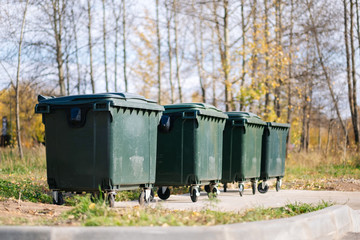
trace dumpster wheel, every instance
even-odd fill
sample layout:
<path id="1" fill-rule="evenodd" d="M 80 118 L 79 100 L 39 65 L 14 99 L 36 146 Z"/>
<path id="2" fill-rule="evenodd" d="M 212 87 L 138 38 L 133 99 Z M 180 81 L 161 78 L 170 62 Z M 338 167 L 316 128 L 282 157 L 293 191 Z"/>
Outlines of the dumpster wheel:
<path id="1" fill-rule="evenodd" d="M 139 204 L 140 206 L 144 206 L 144 205 L 149 203 L 151 200 L 151 189 L 143 189 L 140 194 L 139 199 Z"/>
<path id="2" fill-rule="evenodd" d="M 198 198 L 199 195 L 200 197 L 199 187 L 197 186 L 191 186 L 190 189 L 190 197 L 192 201 L 193 202 L 197 202 Z"/>
<path id="3" fill-rule="evenodd" d="M 262 182 L 258 184 L 258 188 L 257 186 L 259 192 L 263 194 L 264 194 L 268 191 L 269 187 L 267 183 L 266 182 Z"/>
<path id="4" fill-rule="evenodd" d="M 206 185 L 205 184 L 204 189 L 206 193 L 210 193 L 211 189 L 210 191 L 210 185 Z"/>
<path id="5" fill-rule="evenodd" d="M 244 184 L 243 183 L 239 183 L 239 194 L 241 198 L 243 196 L 244 188 Z"/>
<path id="6" fill-rule="evenodd" d="M 223 191 L 226 192 L 227 192 L 227 183 L 224 183 L 223 186 Z"/>
<path id="7" fill-rule="evenodd" d="M 276 190 L 277 192 L 281 189 L 282 181 L 281 179 L 278 179 L 276 183 Z"/>
<path id="8" fill-rule="evenodd" d="M 151 203 L 153 201 L 155 196 L 154 193 L 153 189 L 151 189 L 150 200 Z"/>
<path id="9" fill-rule="evenodd" d="M 208 186 L 209 189 L 208 196 L 211 200 L 211 198 L 216 198 L 220 193 L 220 192 L 217 187 L 216 184 L 212 184 L 208 185 L 205 186 Z"/>
<path id="10" fill-rule="evenodd" d="M 159 187 L 157 193 L 160 199 L 165 200 L 167 200 L 170 196 L 170 189 L 167 187 Z M 164 189 L 165 188 L 167 189 Z"/>
<path id="11" fill-rule="evenodd" d="M 115 203 L 115 195 L 117 195 L 113 192 L 109 192 L 107 198 L 109 205 L 110 208 L 114 207 Z"/>
<path id="12" fill-rule="evenodd" d="M 252 181 L 251 183 L 253 196 L 254 194 L 255 196 L 256 191 L 256 187 L 257 183 L 256 181 Z"/>
<path id="13" fill-rule="evenodd" d="M 53 204 L 59 205 L 63 205 L 64 203 L 63 195 L 62 192 L 58 191 L 53 191 Z"/>

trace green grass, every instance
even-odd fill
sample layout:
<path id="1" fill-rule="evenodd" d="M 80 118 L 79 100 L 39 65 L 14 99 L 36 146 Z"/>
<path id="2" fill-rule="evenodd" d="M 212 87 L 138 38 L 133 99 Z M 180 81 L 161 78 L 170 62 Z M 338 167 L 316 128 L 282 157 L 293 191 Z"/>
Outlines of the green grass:
<path id="1" fill-rule="evenodd" d="M 324 165 L 319 165 L 311 168 L 306 166 L 296 165 L 286 165 L 286 172 L 287 178 L 302 179 L 306 180 L 309 179 L 334 178 L 349 178 L 360 179 L 360 167 L 355 166 L 351 165 L 335 164 L 322 164 Z"/>
<path id="2" fill-rule="evenodd" d="M 42 184 L 38 184 L 33 182 L 30 180 L 26 180 L 14 181 L 4 180 L 0 179 L 0 198 L 13 198 L 18 199 L 25 200 L 33 202 L 50 203 L 52 202 L 52 198 L 48 195 L 46 194 L 48 191 L 47 187 Z"/>
<path id="3" fill-rule="evenodd" d="M 120 208 L 116 209 L 110 209 L 102 199 L 93 203 L 88 195 L 84 197 L 78 197 L 79 202 L 73 209 L 64 213 L 59 220 L 60 221 L 69 223 L 70 221 L 73 225 L 94 226 L 195 226 L 227 224 L 274 219 L 290 217 L 305 213 L 316 211 L 334 205 L 331 203 L 322 201 L 317 204 L 305 204 L 301 203 L 287 204 L 286 206 L 278 208 L 257 208 L 242 212 L 219 212 L 206 209 L 199 211 L 191 211 L 173 210 L 158 208 L 144 207 L 146 208 L 137 207 L 124 209 Z"/>
<path id="4" fill-rule="evenodd" d="M 24 152 L 24 159 L 20 159 L 16 150 L 9 148 L 1 149 L 0 156 L 0 199 L 11 198 L 19 199 L 34 202 L 50 203 L 52 200 L 49 194 L 49 190 L 46 181 L 46 172 L 45 147 L 38 147 L 31 149 L 26 149 Z"/>

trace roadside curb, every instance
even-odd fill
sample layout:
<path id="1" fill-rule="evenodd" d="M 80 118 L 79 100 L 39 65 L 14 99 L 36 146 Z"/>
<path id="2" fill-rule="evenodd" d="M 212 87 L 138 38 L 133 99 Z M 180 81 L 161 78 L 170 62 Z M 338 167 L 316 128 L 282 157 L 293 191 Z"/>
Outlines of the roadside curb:
<path id="1" fill-rule="evenodd" d="M 258 239 L 338 239 L 350 232 L 360 232 L 360 211 L 356 211 L 345 205 L 336 205 L 331 207 L 315 212 L 289 218 L 273 220 L 206 227 L 50 227 L 8 226 L 0 227 L 0 239 L 15 240 L 74 240 L 105 239 L 127 239 L 125 240 L 140 239 L 144 240 L 151 239 L 166 239 L 177 240 L 202 239 L 206 238 L 213 239 L 226 240 L 237 239 L 245 237 L 249 240 Z"/>

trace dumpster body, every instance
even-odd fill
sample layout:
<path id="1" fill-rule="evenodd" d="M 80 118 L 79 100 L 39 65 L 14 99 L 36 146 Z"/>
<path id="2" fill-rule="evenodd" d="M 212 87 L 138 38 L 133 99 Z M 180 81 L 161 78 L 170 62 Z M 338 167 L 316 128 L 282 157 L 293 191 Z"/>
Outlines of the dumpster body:
<path id="1" fill-rule="evenodd" d="M 263 136 L 262 152 L 261 173 L 260 179 L 264 182 L 259 184 L 258 188 L 259 192 L 263 193 L 267 192 L 268 188 L 266 181 L 272 178 L 277 178 L 276 189 L 279 192 L 281 185 L 281 180 L 284 176 L 285 172 L 285 162 L 286 156 L 287 138 L 290 126 L 290 124 L 285 124 L 272 122 L 268 122 L 265 128 Z"/>
<path id="2" fill-rule="evenodd" d="M 225 112 L 228 116 L 224 131 L 223 146 L 223 152 L 222 183 L 224 183 L 224 191 L 226 191 L 227 183 L 238 182 L 239 184 L 239 192 L 241 197 L 244 189 L 244 182 L 248 180 L 252 182 L 253 195 L 256 191 L 256 182 L 260 177 L 262 142 L 262 136 L 266 122 L 262 121 L 259 117 L 252 113 L 246 112 Z"/>
<path id="3" fill-rule="evenodd" d="M 206 188 L 208 192 L 219 193 L 216 184 L 221 180 L 222 156 L 222 134 L 227 116 L 213 106 L 201 103 L 183 103 L 164 106 L 165 108 L 161 122 L 168 123 L 168 129 L 161 129 L 159 126 L 157 153 L 156 181 L 155 185 L 160 187 L 158 192 L 159 198 L 166 199 L 171 195 L 168 186 L 182 186 L 186 185 L 190 186 L 190 195 L 195 203 L 199 194 L 199 185 L 208 185 Z"/>
<path id="4" fill-rule="evenodd" d="M 46 98 L 39 95 L 39 103 L 35 108 L 36 113 L 42 113 L 45 126 L 47 173 L 49 188 L 56 191 L 83 192 L 98 192 L 100 187 L 102 191 L 112 192 L 137 188 L 140 186 L 146 188 L 152 187 L 155 181 L 157 127 L 163 108 L 151 101 L 137 95 L 125 93 L 108 93 L 104 94 L 79 95 L 55 98 Z M 149 195 L 147 190 L 144 194 Z"/>

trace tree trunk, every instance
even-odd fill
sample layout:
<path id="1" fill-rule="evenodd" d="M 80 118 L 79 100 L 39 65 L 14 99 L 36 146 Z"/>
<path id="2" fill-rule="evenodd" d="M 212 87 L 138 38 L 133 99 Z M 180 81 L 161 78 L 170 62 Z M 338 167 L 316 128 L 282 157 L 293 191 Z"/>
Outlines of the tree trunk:
<path id="1" fill-rule="evenodd" d="M 346 0 L 343 0 L 344 12 L 344 36 L 346 55 L 346 67 L 347 77 L 348 93 L 348 97 L 350 109 L 350 112 L 353 120 L 354 112 L 353 106 L 352 100 L 353 102 L 353 95 L 352 97 L 353 92 L 352 87 L 351 70 L 350 55 L 349 45 L 348 34 L 348 27 L 347 20 L 348 22 L 347 9 L 347 4 Z M 353 124 L 354 133 L 355 133 L 355 129 Z"/>
<path id="2" fill-rule="evenodd" d="M 66 76 L 66 82 L 67 82 L 66 86 L 66 90 L 68 97 L 70 94 L 70 74 L 69 61 L 69 57 L 68 46 L 66 46 L 65 49 L 66 56 L 65 60 Z"/>
<path id="3" fill-rule="evenodd" d="M 331 134 L 332 130 L 332 126 L 333 120 L 332 118 L 329 122 L 328 129 L 328 136 L 326 146 L 325 155 L 327 158 L 328 152 L 330 141 Z"/>
<path id="4" fill-rule="evenodd" d="M 217 72 L 215 60 L 215 40 L 214 31 L 212 27 L 211 41 L 212 55 L 212 105 L 216 107 L 217 105 L 216 92 Z"/>
<path id="5" fill-rule="evenodd" d="M 216 1 L 213 2 L 213 12 L 215 24 L 216 31 L 218 39 L 218 45 L 220 56 L 222 69 L 224 80 L 225 105 L 226 111 L 231 111 L 233 105 L 231 89 L 231 84 L 229 80 L 229 72 L 230 68 L 229 57 L 229 40 L 228 17 L 228 0 L 223 0 L 223 7 L 224 15 L 222 19 L 223 20 L 222 24 L 223 28 L 223 34 L 221 34 L 220 25 L 218 19 Z"/>
<path id="6" fill-rule="evenodd" d="M 106 20 L 105 13 L 106 11 L 105 0 L 102 0 L 103 16 L 103 47 L 104 53 L 103 51 L 104 57 L 104 64 L 105 76 L 105 80 L 106 92 L 109 92 L 108 74 L 107 69 L 107 56 L 106 39 Z"/>
<path id="7" fill-rule="evenodd" d="M 78 52 L 79 52 L 78 43 L 77 33 L 77 29 L 74 16 L 74 12 L 75 11 L 71 10 L 71 18 L 73 29 L 74 38 L 75 46 L 75 55 L 76 59 L 77 73 L 77 91 L 80 95 L 81 85 L 80 68 Z"/>
<path id="8" fill-rule="evenodd" d="M 242 37 L 242 54 L 241 52 L 242 60 L 242 72 L 240 86 L 240 92 L 241 94 L 241 89 L 242 89 L 245 83 L 246 69 L 245 71 L 246 59 L 246 39 L 245 41 L 246 33 L 246 29 L 244 11 L 244 0 L 241 0 L 241 19 Z M 240 94 L 240 106 L 239 107 L 240 111 L 243 111 L 245 106 L 243 105 L 246 104 L 242 101 L 244 100 Z"/>
<path id="9" fill-rule="evenodd" d="M 282 84 L 282 62 L 280 54 L 276 54 L 278 55 L 276 61 L 276 86 L 274 90 L 274 96 L 275 94 L 274 103 L 274 108 L 277 118 L 280 118 L 281 113 L 280 98 L 280 87 Z M 276 32 L 276 43 L 277 51 L 281 51 L 282 33 L 282 23 L 281 18 L 282 20 L 281 11 L 281 0 L 276 0 L 275 6 L 276 24 L 277 31 Z"/>
<path id="10" fill-rule="evenodd" d="M 181 84 L 180 73 L 179 52 L 178 45 L 178 35 L 177 10 L 177 1 L 175 0 L 173 0 L 173 4 L 174 20 L 174 24 L 175 42 L 175 51 L 176 69 L 176 76 L 178 85 L 179 99 L 180 102 L 183 102 L 182 88 Z"/>
<path id="11" fill-rule="evenodd" d="M 56 57 L 58 72 L 59 83 L 60 91 L 60 96 L 64 96 L 66 92 L 65 87 L 64 71 L 63 66 L 63 62 L 62 41 L 62 27 L 63 29 L 62 22 L 62 16 L 60 10 L 60 0 L 53 0 L 52 2 L 53 10 L 54 34 L 56 45 Z"/>
<path id="12" fill-rule="evenodd" d="M 22 21 L 21 30 L 19 41 L 18 52 L 18 60 L 16 78 L 15 88 L 16 92 L 16 132 L 18 148 L 20 159 L 23 159 L 23 153 L 21 137 L 21 133 L 20 114 L 20 104 L 19 100 L 20 88 L 19 84 L 20 78 L 21 57 L 22 41 L 23 43 L 24 32 L 26 20 L 27 7 L 28 7 L 29 0 L 26 0 L 25 8 Z"/>
<path id="13" fill-rule="evenodd" d="M 122 20 L 123 34 L 123 70 L 125 87 L 125 91 L 128 92 L 128 88 L 127 71 L 127 57 L 126 40 L 126 7 L 125 5 L 126 1 L 124 0 L 122 0 L 122 4 L 123 16 Z M 160 52 L 160 49 L 159 50 Z"/>
<path id="14" fill-rule="evenodd" d="M 305 88 L 304 93 L 305 91 L 304 97 L 302 109 L 302 119 L 300 143 L 300 151 L 305 149 L 306 147 L 306 134 L 307 110 L 308 106 L 307 101 L 308 96 L 307 83 L 306 84 Z"/>
<path id="15" fill-rule="evenodd" d="M 311 113 L 312 109 L 313 93 L 313 84 L 312 80 L 309 81 L 311 81 L 309 85 L 309 100 L 307 101 L 308 103 L 308 111 L 306 115 L 307 120 L 306 125 L 306 141 L 305 143 L 306 151 L 307 153 L 309 149 L 310 139 L 310 129 Z"/>
<path id="16" fill-rule="evenodd" d="M 118 44 L 119 26 L 119 20 L 120 16 L 115 12 L 118 10 L 120 11 L 120 9 L 117 9 L 116 6 L 115 2 L 116 1 L 112 0 L 112 5 L 113 15 L 115 19 L 115 31 L 114 52 L 114 86 L 115 92 L 118 92 L 118 53 Z"/>
<path id="17" fill-rule="evenodd" d="M 156 0 L 156 24 L 157 42 L 157 68 L 158 94 L 158 103 L 161 104 L 161 65 L 161 47 L 160 38 L 159 19 L 159 0 Z"/>
<path id="18" fill-rule="evenodd" d="M 356 8 L 356 17 L 357 21 L 356 19 L 357 25 L 357 33 L 358 43 L 358 47 L 360 47 L 360 26 L 359 11 L 358 0 L 355 0 Z M 360 50 L 359 53 L 360 55 Z"/>
<path id="19" fill-rule="evenodd" d="M 167 20 L 167 37 L 168 48 L 169 74 L 170 93 L 170 98 L 171 104 L 174 104 L 175 100 L 174 91 L 174 86 L 172 77 L 173 73 L 172 68 L 172 58 L 173 58 L 172 54 L 171 35 L 171 27 L 172 13 L 169 9 L 170 6 L 168 5 L 166 0 L 166 7 L 165 5 L 166 10 Z"/>
<path id="20" fill-rule="evenodd" d="M 352 95 L 353 101 L 352 99 L 353 109 L 352 122 L 353 126 L 355 143 L 359 151 L 359 136 L 358 121 L 358 117 L 357 96 L 357 90 L 356 69 L 355 57 L 354 36 L 353 32 L 354 28 L 354 24 L 353 20 L 354 16 L 354 12 L 353 8 L 354 8 L 353 0 L 350 0 L 350 37 L 351 57 L 351 61 L 352 67 L 351 65 L 352 82 L 353 86 L 352 87 L 353 92 Z"/>
<path id="21" fill-rule="evenodd" d="M 88 10 L 87 8 L 88 16 L 88 43 L 89 47 L 90 63 L 90 79 L 92 88 L 92 92 L 95 93 L 95 86 L 93 68 L 93 63 L 92 46 L 92 41 L 91 28 L 92 20 L 91 9 L 91 5 L 90 1 L 92 0 L 87 0 Z"/>
<path id="22" fill-rule="evenodd" d="M 197 28 L 197 23 L 195 18 L 194 23 L 194 37 L 195 55 L 196 63 L 198 72 L 200 88 L 201 88 L 202 102 L 206 103 L 206 87 L 204 82 L 203 65 L 203 57 L 204 59 L 203 52 L 203 35 L 202 16 L 202 4 L 200 7 L 201 14 L 200 12 L 199 21 L 199 28 Z M 200 36 L 200 52 L 199 54 L 199 49 L 197 41 L 198 39 L 197 32 L 199 32 Z"/>
<path id="23" fill-rule="evenodd" d="M 318 109 L 318 126 L 319 130 L 318 137 L 318 150 L 320 153 L 321 149 L 321 117 L 320 106 Z"/>
<path id="24" fill-rule="evenodd" d="M 290 27 L 289 46 L 289 57 L 288 76 L 288 102 L 287 123 L 291 124 L 292 120 L 292 61 L 293 41 L 293 33 L 294 19 L 293 15 L 294 11 L 294 0 L 291 0 L 291 4 L 290 21 Z M 291 129 L 290 127 L 287 137 L 287 141 L 288 145 L 290 145 L 291 133 Z M 288 155 L 288 151 L 289 147 L 287 147 L 286 150 L 286 156 Z"/>
<path id="25" fill-rule="evenodd" d="M 264 78 L 265 84 L 265 92 L 266 90 L 265 97 L 264 109 L 265 115 L 264 113 L 265 119 L 268 119 L 269 117 L 269 108 L 270 98 L 269 71 L 269 44 L 268 46 L 269 40 L 269 35 L 268 16 L 268 4 L 267 6 L 268 0 L 264 0 L 265 22 L 264 29 L 265 33 L 264 34 L 266 47 L 265 45 L 265 80 Z"/>
<path id="26" fill-rule="evenodd" d="M 324 75 L 326 80 L 327 85 L 329 89 L 332 100 L 337 114 L 337 116 L 340 122 L 344 135 L 348 134 L 347 133 L 346 127 L 341 115 L 338 105 L 338 103 L 333 90 L 331 80 L 326 68 L 325 65 L 322 54 L 318 37 L 318 35 L 317 31 L 315 27 L 315 23 L 314 19 L 312 15 L 310 4 L 308 0 L 306 1 L 307 5 L 307 10 L 309 14 L 309 18 L 311 22 L 313 31 L 313 36 L 315 41 L 316 49 L 320 64 Z"/>

